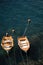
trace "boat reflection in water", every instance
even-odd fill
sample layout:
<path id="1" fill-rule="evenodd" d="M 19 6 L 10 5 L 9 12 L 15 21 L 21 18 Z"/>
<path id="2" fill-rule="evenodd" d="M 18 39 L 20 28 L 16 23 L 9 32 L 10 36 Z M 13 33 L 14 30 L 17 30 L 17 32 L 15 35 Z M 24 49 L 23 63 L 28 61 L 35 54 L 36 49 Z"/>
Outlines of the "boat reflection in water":
<path id="1" fill-rule="evenodd" d="M 30 49 L 30 45 L 29 41 L 26 36 L 21 36 L 23 37 L 18 37 L 18 44 L 21 50 L 25 51 L 26 52 Z"/>
<path id="2" fill-rule="evenodd" d="M 12 48 L 14 45 L 12 36 L 11 36 L 5 35 L 7 36 L 3 36 L 1 44 L 2 48 L 7 52 L 12 49 Z"/>

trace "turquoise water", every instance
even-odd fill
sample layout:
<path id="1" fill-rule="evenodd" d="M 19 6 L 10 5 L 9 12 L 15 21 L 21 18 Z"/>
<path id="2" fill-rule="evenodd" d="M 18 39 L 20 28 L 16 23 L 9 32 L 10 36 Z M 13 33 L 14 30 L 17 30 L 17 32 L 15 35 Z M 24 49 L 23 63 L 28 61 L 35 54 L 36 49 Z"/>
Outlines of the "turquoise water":
<path id="1" fill-rule="evenodd" d="M 13 37 L 16 38 L 15 40 L 16 43 L 14 44 L 18 43 L 16 41 L 17 41 L 17 37 L 22 35 L 26 26 L 27 22 L 27 19 L 30 18 L 31 19 L 31 23 L 29 27 L 28 25 L 28 29 L 26 33 L 27 36 L 30 37 L 33 35 L 34 35 L 38 34 L 36 35 L 43 33 L 43 0 L 0 0 L 0 43 L 3 36 L 4 36 L 6 32 L 10 32 L 8 33 L 11 34 L 11 30 L 14 29 L 15 29 L 15 33 L 13 33 Z M 1 54 L 3 52 L 0 52 L 0 56 Z M 3 49 L 2 51 L 4 52 Z M 2 48 L 1 47 L 1 49 L 2 49 Z M 12 63 L 12 65 L 13 65 L 13 64 Z"/>

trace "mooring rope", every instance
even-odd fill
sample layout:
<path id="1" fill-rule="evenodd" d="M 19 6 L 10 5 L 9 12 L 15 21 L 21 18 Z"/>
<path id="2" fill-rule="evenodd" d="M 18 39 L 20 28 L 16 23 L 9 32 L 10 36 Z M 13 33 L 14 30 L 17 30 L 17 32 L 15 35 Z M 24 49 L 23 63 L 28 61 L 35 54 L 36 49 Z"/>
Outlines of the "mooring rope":
<path id="1" fill-rule="evenodd" d="M 25 65 L 28 65 L 28 56 L 26 51 L 26 58 L 27 64 Z"/>
<path id="2" fill-rule="evenodd" d="M 11 65 L 11 60 L 9 54 L 10 53 L 7 53 L 9 64 L 10 65 Z"/>
<path id="3" fill-rule="evenodd" d="M 26 65 L 24 59 L 24 58 L 22 54 L 21 49 L 20 52 L 22 59 L 23 65 Z"/>
<path id="4" fill-rule="evenodd" d="M 24 31 L 23 36 L 24 36 L 28 28 L 28 24 L 29 25 L 28 23 Z"/>
<path id="5" fill-rule="evenodd" d="M 24 31 L 23 35 L 24 37 L 28 28 L 28 25 L 30 25 L 31 21 L 32 20 L 28 19 L 28 22 Z"/>
<path id="6" fill-rule="evenodd" d="M 15 65 L 18 65 L 16 61 L 16 57 L 15 50 L 14 51 L 14 55 Z"/>

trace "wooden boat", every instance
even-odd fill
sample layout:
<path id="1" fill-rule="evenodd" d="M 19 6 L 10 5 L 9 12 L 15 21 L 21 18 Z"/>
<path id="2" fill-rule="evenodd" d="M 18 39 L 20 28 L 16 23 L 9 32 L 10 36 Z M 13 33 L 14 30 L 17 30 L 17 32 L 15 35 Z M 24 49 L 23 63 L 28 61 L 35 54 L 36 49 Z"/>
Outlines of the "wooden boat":
<path id="1" fill-rule="evenodd" d="M 2 48 L 6 51 L 12 50 L 11 49 L 14 45 L 12 36 L 3 36 L 1 44 Z"/>
<path id="2" fill-rule="evenodd" d="M 29 50 L 30 46 L 30 45 L 29 41 L 26 36 L 21 36 L 23 37 L 18 37 L 18 44 L 21 50 L 22 50 L 26 52 Z"/>

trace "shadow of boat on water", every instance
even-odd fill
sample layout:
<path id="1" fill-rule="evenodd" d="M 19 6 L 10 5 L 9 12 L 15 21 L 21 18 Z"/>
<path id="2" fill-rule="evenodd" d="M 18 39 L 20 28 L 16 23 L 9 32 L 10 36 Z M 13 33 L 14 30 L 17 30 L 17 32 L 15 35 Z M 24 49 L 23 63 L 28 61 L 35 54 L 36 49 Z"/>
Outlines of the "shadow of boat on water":
<path id="1" fill-rule="evenodd" d="M 41 34 L 36 34 L 31 36 L 30 39 L 29 39 L 31 44 L 30 45 L 30 50 L 27 51 L 28 61 L 28 65 L 43 65 L 43 33 L 39 33 Z M 9 51 L 9 56 L 10 60 L 8 60 L 8 56 L 6 52 L 4 50 L 2 55 L 1 53 L 0 56 L 0 61 L 1 59 L 0 65 L 6 65 L 4 64 L 9 65 L 9 61 L 11 65 L 23 65 L 23 60 L 24 58 L 25 65 L 26 65 L 26 53 L 19 48 L 17 45 L 17 48 L 15 43 L 15 47 L 11 49 L 10 53 Z M 23 58 L 21 57 L 23 56 Z M 22 53 L 22 56 L 21 55 Z"/>

